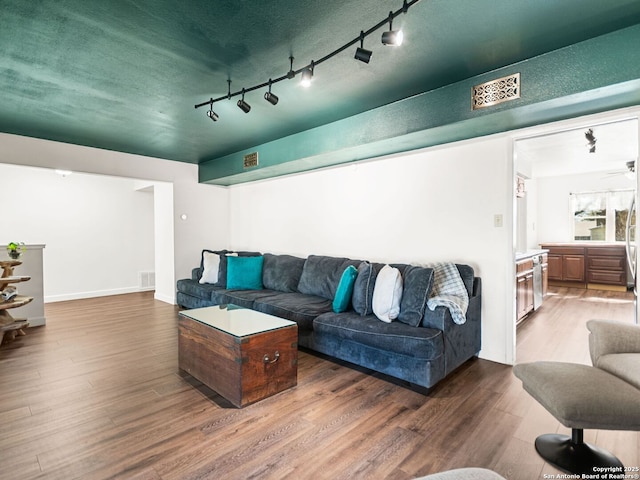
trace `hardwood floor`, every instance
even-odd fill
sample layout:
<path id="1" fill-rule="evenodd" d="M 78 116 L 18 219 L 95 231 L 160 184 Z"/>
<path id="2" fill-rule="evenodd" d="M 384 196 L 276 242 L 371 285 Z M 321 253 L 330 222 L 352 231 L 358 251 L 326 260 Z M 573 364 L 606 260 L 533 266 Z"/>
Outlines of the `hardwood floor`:
<path id="1" fill-rule="evenodd" d="M 177 308 L 154 300 L 150 292 L 46 305 L 47 326 L 29 329 L 26 336 L 0 348 L 0 479 L 297 479 L 409 479 L 437 471 L 467 466 L 492 468 L 509 479 L 534 479 L 560 472 L 542 462 L 532 443 L 538 434 L 568 431 L 521 389 L 521 383 L 512 375 L 511 367 L 475 358 L 425 395 L 378 375 L 301 350 L 297 387 L 239 410 L 177 368 Z M 590 317 L 634 321 L 631 294 L 556 289 L 547 297 L 542 308 L 518 327 L 518 361 L 549 359 L 589 363 L 586 322 Z M 615 452 L 627 467 L 640 465 L 640 435 L 636 432 L 585 431 L 585 440 Z"/>

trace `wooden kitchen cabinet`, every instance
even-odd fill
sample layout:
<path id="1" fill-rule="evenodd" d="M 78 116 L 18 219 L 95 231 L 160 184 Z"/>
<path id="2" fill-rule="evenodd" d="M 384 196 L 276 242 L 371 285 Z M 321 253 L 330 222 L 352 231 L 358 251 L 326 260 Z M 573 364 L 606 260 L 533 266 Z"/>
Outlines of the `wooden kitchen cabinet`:
<path id="1" fill-rule="evenodd" d="M 548 257 L 548 283 L 552 285 L 571 286 L 577 286 L 584 287 L 586 283 L 585 254 L 585 248 L 577 246 L 557 246 L 545 244 L 541 248 L 549 250 Z"/>
<path id="2" fill-rule="evenodd" d="M 626 250 L 623 245 L 607 246 L 587 247 L 587 283 L 594 288 L 601 288 L 618 287 L 614 289 L 626 290 L 627 284 L 627 273 Z"/>
<path id="3" fill-rule="evenodd" d="M 625 290 L 627 282 L 626 251 L 624 245 L 552 244 L 543 244 L 541 248 L 549 250 L 548 259 L 548 284 L 559 286 L 570 286 L 583 288 Z"/>
<path id="4" fill-rule="evenodd" d="M 534 309 L 533 265 L 533 259 L 526 259 L 516 263 L 516 304 L 517 322 L 521 321 L 522 319 Z"/>

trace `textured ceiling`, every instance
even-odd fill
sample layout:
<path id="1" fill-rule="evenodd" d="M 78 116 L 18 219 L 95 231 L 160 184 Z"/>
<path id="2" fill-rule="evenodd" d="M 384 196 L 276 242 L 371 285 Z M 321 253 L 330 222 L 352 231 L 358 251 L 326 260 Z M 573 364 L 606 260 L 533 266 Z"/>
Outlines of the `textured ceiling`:
<path id="1" fill-rule="evenodd" d="M 382 29 L 365 39 L 364 46 L 374 52 L 369 65 L 353 60 L 354 46 L 315 68 L 314 84 L 307 90 L 299 86 L 298 79 L 282 81 L 272 87 L 281 100 L 276 107 L 263 100 L 264 89 L 246 94 L 245 100 L 253 107 L 248 115 L 237 109 L 236 98 L 213 105 L 220 118 L 215 124 L 206 117 L 206 107 L 195 110 L 193 105 L 227 94 L 227 79 L 232 79 L 232 92 L 284 75 L 289 69 L 289 56 L 293 54 L 295 70 L 335 50 L 403 6 L 401 1 L 361 0 L 352 3 L 341 0 L 225 0 L 178 2 L 170 0 L 134 1 L 57 0 L 51 1 L 0 0 L 0 132 L 10 133 L 194 163 L 198 163 L 343 118 L 426 91 L 431 90 L 606 33 L 640 23 L 640 0 L 421 0 L 393 22 L 406 33 L 403 47 L 382 47 L 380 40 Z"/>

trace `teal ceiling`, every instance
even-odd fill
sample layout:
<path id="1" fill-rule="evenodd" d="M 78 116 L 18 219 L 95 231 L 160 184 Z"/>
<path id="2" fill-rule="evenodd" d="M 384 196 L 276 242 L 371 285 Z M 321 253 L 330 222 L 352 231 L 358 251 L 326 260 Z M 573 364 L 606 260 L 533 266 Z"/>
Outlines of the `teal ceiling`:
<path id="1" fill-rule="evenodd" d="M 640 0 L 421 0 L 393 22 L 406 33 L 403 47 L 382 47 L 380 40 L 382 29 L 365 39 L 364 46 L 374 52 L 369 65 L 353 59 L 355 46 L 316 67 L 313 86 L 304 90 L 295 78 L 272 86 L 281 101 L 274 107 L 261 98 L 266 89 L 248 93 L 244 99 L 253 107 L 247 115 L 236 107 L 236 98 L 213 105 L 220 118 L 215 124 L 206 117 L 206 107 L 195 109 L 193 105 L 227 94 L 227 78 L 234 92 L 283 75 L 289 70 L 289 55 L 293 55 L 296 70 L 336 49 L 403 6 L 401 0 L 363 0 L 348 2 L 341 0 L 193 0 L 185 3 L 172 0 L 136 1 L 116 0 L 0 0 L 0 132 L 9 133 L 193 163 L 201 163 L 319 126 L 325 125 L 408 97 L 462 81 L 561 48 L 640 23 Z"/>

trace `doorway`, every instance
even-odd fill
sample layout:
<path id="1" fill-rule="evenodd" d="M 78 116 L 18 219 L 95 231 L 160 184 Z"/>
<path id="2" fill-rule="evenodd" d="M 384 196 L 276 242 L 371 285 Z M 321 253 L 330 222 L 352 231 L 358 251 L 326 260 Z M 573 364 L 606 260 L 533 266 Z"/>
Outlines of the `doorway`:
<path id="1" fill-rule="evenodd" d="M 604 205 L 597 208 L 598 215 L 588 216 L 589 209 L 580 207 L 577 202 L 578 195 L 588 199 L 593 195 L 604 198 L 630 195 L 636 197 L 638 179 L 636 165 L 639 147 L 639 125 L 637 112 L 622 114 L 611 113 L 576 119 L 551 127 L 542 127 L 533 134 L 514 140 L 514 183 L 522 194 L 514 199 L 514 251 L 519 252 L 537 250 L 544 244 L 565 244 L 570 247 L 579 243 L 589 245 L 615 245 L 619 247 L 625 243 L 616 232 L 616 212 L 629 209 L 627 202 L 624 207 L 611 201 L 612 212 L 607 212 Z M 551 282 L 549 296 L 584 297 L 587 301 L 629 303 L 626 298 L 634 294 L 628 293 L 617 296 L 596 288 L 585 291 L 569 288 L 565 285 L 558 287 Z M 533 310 L 518 327 L 535 320 L 536 315 L 544 311 L 544 300 L 539 312 Z M 632 293 L 636 280 L 629 274 L 628 283 Z M 629 305 L 630 313 L 638 308 Z M 585 270 L 585 289 L 588 284 Z"/>

